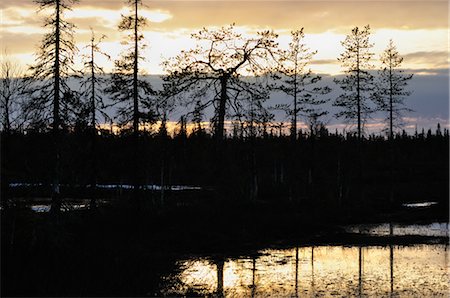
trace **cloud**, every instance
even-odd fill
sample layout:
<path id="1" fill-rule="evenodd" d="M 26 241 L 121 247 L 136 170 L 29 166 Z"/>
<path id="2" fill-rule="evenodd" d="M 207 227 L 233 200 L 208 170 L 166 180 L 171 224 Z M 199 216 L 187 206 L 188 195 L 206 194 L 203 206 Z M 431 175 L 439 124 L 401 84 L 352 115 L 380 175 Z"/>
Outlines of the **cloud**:
<path id="1" fill-rule="evenodd" d="M 448 76 L 449 74 L 449 69 L 447 68 L 407 68 L 402 70 L 406 71 L 404 72 L 407 73 L 412 74 L 416 76 L 418 75 L 425 76 L 438 76 L 436 77 Z"/>
<path id="2" fill-rule="evenodd" d="M 444 1 L 376 1 L 370 2 L 364 1 L 254 1 L 144 1 L 146 10 L 158 10 L 170 13 L 174 17 L 164 22 L 154 24 L 155 28 L 170 30 L 177 28 L 189 28 L 194 29 L 213 25 L 220 26 L 235 22 L 240 25 L 266 27 L 277 29 L 305 28 L 308 33 L 318 33 L 327 31 L 331 28 L 337 32 L 346 33 L 353 26 L 369 24 L 374 28 L 428 29 L 448 28 L 448 3 Z M 125 1 L 88 1 L 84 0 L 73 6 L 74 11 L 87 10 L 111 10 L 111 18 L 115 18 L 114 11 L 120 16 L 119 10 L 127 6 Z M 2 7 L 5 11 L 9 8 L 14 7 L 35 10 L 37 5 L 28 0 L 2 0 Z"/>
<path id="3" fill-rule="evenodd" d="M 336 59 L 319 59 L 315 60 L 311 60 L 311 64 L 319 65 L 328 64 L 339 64 L 339 61 Z"/>
<path id="4" fill-rule="evenodd" d="M 22 54 L 31 52 L 38 47 L 38 46 L 43 35 L 39 34 L 15 33 L 2 30 L 0 34 L 0 43 L 3 48 L 7 49 L 9 53 L 14 54 Z"/>
<path id="5" fill-rule="evenodd" d="M 410 64 L 412 63 L 417 64 L 425 64 L 431 66 L 435 68 L 447 68 L 449 63 L 448 60 L 448 52 L 442 51 L 420 51 L 418 52 L 414 52 L 403 55 L 404 62 Z"/>

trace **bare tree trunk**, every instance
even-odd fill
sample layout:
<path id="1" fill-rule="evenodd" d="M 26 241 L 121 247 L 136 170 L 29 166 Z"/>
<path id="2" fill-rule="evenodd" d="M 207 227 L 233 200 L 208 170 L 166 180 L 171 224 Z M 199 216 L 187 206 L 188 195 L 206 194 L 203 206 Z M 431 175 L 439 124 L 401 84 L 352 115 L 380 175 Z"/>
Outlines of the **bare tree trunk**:
<path id="1" fill-rule="evenodd" d="M 55 53 L 54 76 L 54 90 L 53 113 L 53 133 L 54 155 L 54 171 L 53 176 L 52 199 L 51 213 L 56 214 L 60 212 L 61 205 L 60 188 L 60 141 L 61 143 L 60 128 L 61 124 L 60 117 L 60 46 L 60 0 L 56 0 L 55 30 Z"/>
<path id="2" fill-rule="evenodd" d="M 134 0 L 134 8 L 135 12 L 134 19 L 134 58 L 133 81 L 133 144 L 134 148 L 133 153 L 133 199 L 137 205 L 139 200 L 139 174 L 138 176 L 139 169 L 138 165 L 139 137 L 139 117 L 140 119 L 139 110 L 138 83 L 138 31 L 138 0 Z"/>
<path id="3" fill-rule="evenodd" d="M 226 104 L 228 99 L 227 90 L 228 77 L 225 73 L 220 79 L 221 85 L 221 94 L 219 100 L 219 106 L 216 112 L 217 118 L 217 122 L 215 128 L 215 157 L 214 172 L 216 193 L 219 197 L 221 192 L 220 190 L 224 184 L 223 177 L 224 179 L 224 166 L 225 164 L 223 160 L 224 156 L 223 155 L 224 128 L 224 124 L 226 109 Z"/>
<path id="4" fill-rule="evenodd" d="M 165 136 L 161 136 L 162 138 L 162 143 L 163 141 L 162 148 L 161 161 L 160 180 L 161 189 L 160 192 L 160 206 L 163 207 L 164 207 L 165 201 L 165 177 L 166 149 L 166 141 Z"/>
<path id="5" fill-rule="evenodd" d="M 357 51 L 357 64 L 356 69 L 357 83 L 357 90 L 356 88 L 357 94 L 357 115 L 358 137 L 358 141 L 360 141 L 361 137 L 361 106 L 360 87 L 360 69 L 359 52 L 360 50 L 358 46 Z"/>
<path id="6" fill-rule="evenodd" d="M 252 201 L 256 201 L 258 196 L 258 184 L 257 169 L 257 165 L 255 147 L 255 141 L 256 135 L 254 127 L 254 108 L 253 101 L 252 99 L 251 106 L 251 115 L 250 144 L 251 148 L 250 149 L 250 160 L 251 184 L 250 198 Z"/>
<path id="7" fill-rule="evenodd" d="M 135 11 L 134 22 L 134 58 L 133 81 L 133 130 L 134 134 L 138 134 L 139 117 L 138 94 L 138 37 L 138 0 L 134 0 L 135 8 L 134 6 Z"/>
<path id="8" fill-rule="evenodd" d="M 96 119 L 96 115 L 95 92 L 95 75 L 94 52 L 94 37 L 92 37 L 91 44 L 91 85 L 92 83 L 91 90 L 91 126 L 92 132 L 91 130 L 92 135 L 91 144 L 91 192 L 90 209 L 96 209 L 96 190 L 97 180 L 96 147 L 97 140 Z"/>
<path id="9" fill-rule="evenodd" d="M 389 97 L 389 142 L 390 160 L 390 188 L 389 201 L 391 205 L 392 206 L 394 202 L 394 161 L 395 163 L 394 154 L 394 150 L 393 127 L 393 91 L 392 72 L 392 68 L 390 64 L 389 75 L 390 92 Z"/>
<path id="10" fill-rule="evenodd" d="M 226 103 L 228 99 L 227 88 L 228 79 L 228 75 L 224 74 L 220 79 L 221 85 L 221 92 L 218 111 L 217 116 L 218 114 L 218 120 L 215 133 L 217 141 L 219 142 L 223 139 L 224 135 L 224 124 L 226 108 Z"/>
<path id="11" fill-rule="evenodd" d="M 337 190 L 338 206 L 340 207 L 342 206 L 343 194 L 343 173 L 341 163 L 341 155 L 342 154 L 338 153 L 337 164 Z"/>
<path id="12" fill-rule="evenodd" d="M 313 131 L 311 131 L 310 142 L 310 157 L 308 160 L 308 190 L 310 199 L 314 199 L 314 173 L 315 153 L 315 135 Z"/>

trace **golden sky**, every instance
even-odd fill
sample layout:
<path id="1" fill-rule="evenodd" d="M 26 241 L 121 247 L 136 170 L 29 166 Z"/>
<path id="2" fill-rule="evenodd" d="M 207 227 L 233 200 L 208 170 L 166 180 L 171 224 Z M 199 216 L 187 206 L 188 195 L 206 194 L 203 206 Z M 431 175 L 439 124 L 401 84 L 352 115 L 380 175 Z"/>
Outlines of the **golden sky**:
<path id="1" fill-rule="evenodd" d="M 449 29 L 448 24 L 448 1 L 240 1 L 153 1 L 143 0 L 145 7 L 141 10 L 142 15 L 148 17 L 150 21 L 145 33 L 145 40 L 148 46 L 145 52 L 147 61 L 140 67 L 150 74 L 164 73 L 160 64 L 164 58 L 172 57 L 184 49 L 194 46 L 189 34 L 204 27 L 216 27 L 235 23 L 238 28 L 247 34 L 252 34 L 261 29 L 272 29 L 280 35 L 279 42 L 282 47 L 287 46 L 290 31 L 303 27 L 306 34 L 305 42 L 313 50 L 318 50 L 311 67 L 314 71 L 336 75 L 341 69 L 336 59 L 343 50 L 340 43 L 354 26 L 363 26 L 370 23 L 373 33 L 371 39 L 374 44 L 375 60 L 378 60 L 379 54 L 386 46 L 390 38 L 394 40 L 400 53 L 405 57 L 403 68 L 413 69 L 416 73 L 431 74 L 448 68 Z M 34 60 L 33 55 L 46 29 L 42 27 L 45 11 L 37 12 L 37 5 L 30 0 L 1 0 L 1 26 L 0 39 L 2 51 L 6 49 L 12 57 L 24 64 L 31 64 Z M 90 26 L 99 34 L 108 35 L 102 47 L 115 59 L 123 48 L 120 42 L 124 35 L 116 30 L 121 14 L 126 14 L 128 10 L 123 0 L 98 1 L 82 0 L 74 6 L 72 11 L 66 12 L 65 17 L 76 25 L 76 43 L 81 50 L 90 39 Z M 100 61 L 107 71 L 111 70 L 112 62 Z"/>

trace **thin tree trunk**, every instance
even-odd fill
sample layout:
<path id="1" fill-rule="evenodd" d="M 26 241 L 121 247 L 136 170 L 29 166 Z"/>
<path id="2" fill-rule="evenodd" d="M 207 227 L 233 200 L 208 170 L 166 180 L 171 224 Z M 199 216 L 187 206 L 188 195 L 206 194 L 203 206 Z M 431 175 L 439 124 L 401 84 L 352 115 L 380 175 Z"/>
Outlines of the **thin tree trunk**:
<path id="1" fill-rule="evenodd" d="M 138 165 L 139 137 L 139 118 L 138 77 L 138 59 L 139 55 L 138 50 L 138 0 L 134 0 L 134 6 L 135 11 L 134 20 L 134 58 L 133 81 L 133 141 L 134 145 L 133 156 L 133 198 L 136 203 L 138 203 L 139 197 L 139 174 L 138 176 L 139 169 Z"/>
<path id="2" fill-rule="evenodd" d="M 134 58 L 133 81 L 133 129 L 134 135 L 138 133 L 139 118 L 138 95 L 138 0 L 133 1 L 135 5 L 134 28 Z"/>
<path id="3" fill-rule="evenodd" d="M 95 210 L 96 206 L 96 186 L 97 182 L 96 148 L 97 137 L 96 122 L 96 115 L 95 92 L 95 74 L 94 51 L 94 37 L 92 37 L 91 44 L 91 127 L 92 131 L 91 148 L 91 195 L 90 208 Z"/>
<path id="4" fill-rule="evenodd" d="M 361 106 L 360 87 L 360 70 L 359 51 L 359 45 L 358 43 L 357 50 L 357 64 L 356 68 L 357 84 L 357 115 L 358 137 L 358 141 L 360 141 L 361 137 Z"/>
<path id="5" fill-rule="evenodd" d="M 223 75 L 220 79 L 221 85 L 221 93 L 218 112 L 218 120 L 215 133 L 217 141 L 219 142 L 223 139 L 224 135 L 224 124 L 226 108 L 226 103 L 228 99 L 227 91 L 228 77 L 227 75 Z"/>
<path id="6" fill-rule="evenodd" d="M 360 65 L 360 47 L 358 41 L 357 46 L 357 64 L 356 68 L 357 86 L 357 119 L 358 123 L 357 150 L 357 157 L 358 161 L 357 168 L 358 166 L 357 173 L 357 184 L 356 186 L 358 198 L 359 200 L 363 200 L 364 195 L 363 194 L 364 192 L 363 181 L 364 183 L 363 174 L 362 145 L 362 136 L 361 113 L 361 101 L 360 70 L 361 72 Z"/>
<path id="7" fill-rule="evenodd" d="M 389 82 L 390 86 L 389 101 L 389 134 L 390 168 L 390 190 L 389 199 L 391 206 L 393 205 L 394 201 L 394 161 L 395 163 L 394 154 L 394 150 L 393 127 L 393 96 L 392 67 L 392 63 L 390 60 L 389 71 Z"/>
<path id="8" fill-rule="evenodd" d="M 251 166 L 250 164 L 251 178 L 251 191 L 250 198 L 253 202 L 257 200 L 258 192 L 258 182 L 256 160 L 255 145 L 255 141 L 256 135 L 254 127 L 254 110 L 253 99 L 251 102 L 251 124 L 250 147 L 251 145 L 250 153 L 251 157 L 250 158 Z"/>
<path id="9" fill-rule="evenodd" d="M 61 206 L 60 189 L 60 127 L 61 123 L 60 122 L 60 52 L 60 0 L 56 0 L 55 37 L 55 53 L 54 76 L 54 90 L 53 113 L 53 132 L 54 154 L 54 171 L 53 176 L 52 197 L 52 201 L 51 212 L 54 214 L 59 214 Z"/>
<path id="10" fill-rule="evenodd" d="M 167 136 L 163 135 L 161 136 L 162 140 L 162 146 L 161 161 L 160 180 L 161 189 L 160 192 L 160 206 L 164 208 L 165 200 L 165 171 L 166 151 L 166 137 Z M 163 125 L 165 125 L 166 120 L 164 115 Z"/>
<path id="11" fill-rule="evenodd" d="M 224 129 L 224 124 L 226 108 L 226 104 L 228 99 L 227 90 L 228 77 L 226 74 L 220 79 L 221 85 L 221 94 L 219 100 L 219 106 L 217 112 L 217 121 L 215 129 L 215 162 L 214 167 L 215 185 L 216 191 L 218 196 L 220 196 L 220 190 L 224 184 L 223 179 L 224 177 L 223 173 L 224 169 L 223 152 Z"/>
<path id="12" fill-rule="evenodd" d="M 314 199 L 314 172 L 315 152 L 315 136 L 313 131 L 311 131 L 310 144 L 310 156 L 308 164 L 309 164 L 308 171 L 308 188 L 310 199 Z"/>

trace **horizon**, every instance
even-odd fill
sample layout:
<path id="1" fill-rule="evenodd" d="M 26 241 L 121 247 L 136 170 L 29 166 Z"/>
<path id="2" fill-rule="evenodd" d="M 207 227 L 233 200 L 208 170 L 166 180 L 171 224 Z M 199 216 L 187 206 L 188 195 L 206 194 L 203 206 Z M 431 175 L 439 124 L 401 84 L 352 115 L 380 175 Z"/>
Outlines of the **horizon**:
<path id="1" fill-rule="evenodd" d="M 143 1 L 144 6 L 140 14 L 150 20 L 143 33 L 147 44 L 144 54 L 147 60 L 139 67 L 150 76 L 160 76 L 165 74 L 160 64 L 165 59 L 175 56 L 183 49 L 193 48 L 195 44 L 190 38 L 190 34 L 199 30 L 203 27 L 216 28 L 236 22 L 236 29 L 244 35 L 252 35 L 261 30 L 272 29 L 279 34 L 278 41 L 281 48 L 286 48 L 291 30 L 304 28 L 305 36 L 304 42 L 309 49 L 318 51 L 308 66 L 313 72 L 331 78 L 342 74 L 342 69 L 337 59 L 343 50 L 340 43 L 354 26 L 371 25 L 370 41 L 374 44 L 372 61 L 378 68 L 380 55 L 391 37 L 404 60 L 402 67 L 406 72 L 415 74 L 407 89 L 413 92 L 406 100 L 406 105 L 416 112 L 405 115 L 409 122 L 405 128 L 410 133 L 415 126 L 427 128 L 435 127 L 439 121 L 443 127 L 449 127 L 449 110 L 448 1 L 429 1 L 425 3 L 413 1 L 322 1 L 316 2 L 302 1 Z M 65 13 L 67 20 L 72 22 L 78 27 L 75 32 L 75 43 L 80 50 L 76 60 L 76 68 L 80 68 L 80 58 L 90 37 L 90 26 L 99 35 L 108 35 L 101 48 L 111 56 L 110 63 L 99 56 L 96 61 L 111 74 L 113 62 L 124 48 L 120 43 L 125 34 L 116 30 L 121 14 L 129 13 L 124 0 L 112 1 L 81 1 L 73 5 L 73 9 Z M 24 67 L 34 62 L 33 54 L 46 30 L 42 26 L 46 11 L 37 12 L 37 4 L 24 0 L 7 0 L 2 2 L 2 27 L 1 38 L 4 50 L 11 51 L 10 58 L 20 62 Z M 269 104 L 283 102 L 287 96 L 272 95 Z M 337 85 L 332 84 L 333 92 L 330 96 L 336 96 Z M 332 126 L 339 124 L 333 119 L 328 119 Z M 277 121 L 282 121 L 281 116 L 277 116 Z M 332 114 L 334 108 L 327 107 Z"/>

